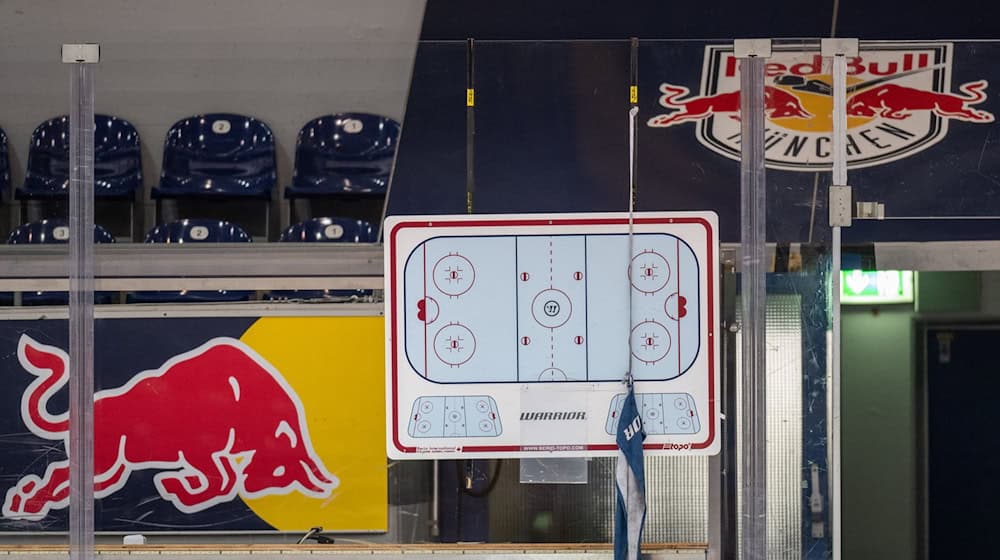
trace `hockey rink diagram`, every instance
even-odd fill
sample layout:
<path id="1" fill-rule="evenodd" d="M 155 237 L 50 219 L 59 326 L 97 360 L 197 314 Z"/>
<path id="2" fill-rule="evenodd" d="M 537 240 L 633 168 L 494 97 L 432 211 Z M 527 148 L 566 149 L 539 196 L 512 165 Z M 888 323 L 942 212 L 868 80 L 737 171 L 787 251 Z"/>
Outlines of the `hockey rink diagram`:
<path id="1" fill-rule="evenodd" d="M 409 253 L 403 273 L 405 349 L 412 369 L 420 376 L 435 383 L 516 383 L 586 381 L 621 381 L 629 358 L 636 381 L 662 381 L 680 377 L 693 365 L 700 351 L 699 261 L 686 241 L 666 233 L 634 234 L 630 259 L 628 234 L 510 235 L 437 237 L 423 241 Z"/>
<path id="2" fill-rule="evenodd" d="M 709 212 L 650 212 L 631 215 L 625 213 L 397 216 L 385 220 L 387 455 L 394 458 L 466 458 L 611 456 L 619 451 L 614 437 L 620 418 L 626 372 L 632 375 L 645 433 L 644 451 L 656 455 L 710 455 L 720 449 L 718 299 L 718 217 Z"/>

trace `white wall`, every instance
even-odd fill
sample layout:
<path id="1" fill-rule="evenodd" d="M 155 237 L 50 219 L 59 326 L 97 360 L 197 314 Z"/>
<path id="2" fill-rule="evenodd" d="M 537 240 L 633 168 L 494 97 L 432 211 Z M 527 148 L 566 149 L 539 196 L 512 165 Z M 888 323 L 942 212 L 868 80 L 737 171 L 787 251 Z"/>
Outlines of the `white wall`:
<path id="1" fill-rule="evenodd" d="M 0 125 L 9 135 L 14 186 L 21 184 L 31 130 L 48 117 L 68 113 L 69 69 L 60 63 L 60 44 L 75 42 L 99 42 L 103 57 L 96 76 L 96 112 L 122 116 L 137 126 L 143 142 L 143 160 L 147 192 L 158 178 L 163 138 L 170 124 L 188 115 L 219 110 L 255 115 L 269 124 L 276 135 L 281 188 L 291 179 L 291 164 L 297 130 L 312 117 L 333 112 L 356 110 L 402 117 L 426 0 L 0 0 Z"/>

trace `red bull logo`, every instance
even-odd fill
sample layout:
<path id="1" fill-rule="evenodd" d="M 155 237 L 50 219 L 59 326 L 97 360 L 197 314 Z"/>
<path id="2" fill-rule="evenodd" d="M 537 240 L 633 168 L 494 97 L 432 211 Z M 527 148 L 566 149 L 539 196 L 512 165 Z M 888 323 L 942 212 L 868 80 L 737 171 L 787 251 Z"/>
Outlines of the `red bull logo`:
<path id="1" fill-rule="evenodd" d="M 951 43 L 873 45 L 848 60 L 847 107 L 848 127 L 847 140 L 848 166 L 854 168 L 869 167 L 901 159 L 928 148 L 945 137 L 951 120 L 969 123 L 993 123 L 995 115 L 976 107 L 987 99 L 987 80 L 976 80 L 951 87 Z M 833 87 L 830 64 L 817 53 L 778 45 L 766 65 L 765 106 L 765 158 L 769 168 L 810 171 L 831 169 Z M 666 111 L 647 120 L 649 127 L 670 127 L 694 122 L 698 142 L 722 155 L 738 160 L 740 156 L 740 99 L 738 62 L 730 46 L 707 46 L 701 92 L 693 95 L 688 87 L 670 83 L 661 83 L 659 105 Z"/>
<path id="2" fill-rule="evenodd" d="M 314 497 L 328 497 L 339 484 L 338 478 L 330 473 L 316 454 L 307 429 L 302 402 L 279 372 L 247 345 L 233 338 L 215 338 L 195 349 L 171 358 L 158 369 L 139 373 L 121 387 L 97 392 L 94 405 L 94 447 L 95 497 L 104 499 L 125 487 L 133 471 L 156 470 L 153 480 L 159 495 L 184 513 L 194 513 L 234 499 L 299 493 Z M 30 431 L 40 438 L 62 442 L 68 450 L 68 412 L 52 413 L 47 403 L 67 382 L 68 355 L 61 349 L 39 343 L 26 335 L 21 335 L 17 352 L 20 365 L 36 378 L 25 391 L 21 400 L 21 418 Z M 33 520 L 44 518 L 51 510 L 67 507 L 69 499 L 69 460 L 49 463 L 42 475 L 28 474 L 7 490 L 2 509 L 3 517 Z"/>

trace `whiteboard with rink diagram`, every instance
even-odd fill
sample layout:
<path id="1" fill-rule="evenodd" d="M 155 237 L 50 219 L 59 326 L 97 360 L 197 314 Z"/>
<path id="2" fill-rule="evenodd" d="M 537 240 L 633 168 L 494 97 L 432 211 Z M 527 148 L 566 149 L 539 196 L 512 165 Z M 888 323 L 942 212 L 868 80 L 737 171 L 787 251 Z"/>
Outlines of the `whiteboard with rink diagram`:
<path id="1" fill-rule="evenodd" d="M 636 213 L 630 237 L 628 214 L 401 216 L 386 220 L 387 451 L 394 458 L 587 456 L 615 454 L 614 434 L 626 369 L 630 366 L 647 435 L 646 452 L 657 454 L 710 454 L 718 451 L 718 352 L 717 219 L 714 213 Z"/>

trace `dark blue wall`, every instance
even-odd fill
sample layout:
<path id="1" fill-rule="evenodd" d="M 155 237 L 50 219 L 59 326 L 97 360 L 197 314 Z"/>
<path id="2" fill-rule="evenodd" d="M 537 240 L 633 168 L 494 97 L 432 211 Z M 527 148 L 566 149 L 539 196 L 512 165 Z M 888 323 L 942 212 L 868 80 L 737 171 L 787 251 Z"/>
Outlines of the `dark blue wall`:
<path id="1" fill-rule="evenodd" d="M 681 2 L 665 0 L 646 0 L 619 2 L 596 0 L 506 0 L 502 2 L 483 0 L 428 0 L 422 35 L 427 40 L 478 38 L 483 39 L 528 39 L 532 40 L 654 38 L 815 37 L 831 36 L 835 3 L 837 36 L 870 39 L 984 39 L 1000 37 L 1000 32 L 994 18 L 996 4 L 983 0 L 957 0 L 950 2 L 906 2 L 899 0 L 850 0 L 807 2 L 788 0 L 749 2 L 731 0 L 711 2 Z"/>
<path id="2" fill-rule="evenodd" d="M 629 41 L 475 42 L 475 213 L 606 211 L 627 210 Z M 721 240 L 736 241 L 739 235 L 739 164 L 697 143 L 694 123 L 662 128 L 646 127 L 646 120 L 662 112 L 658 88 L 663 81 L 685 86 L 699 94 L 705 45 L 721 43 L 642 41 L 639 47 L 638 211 L 713 210 L 720 214 Z M 389 214 L 462 213 L 466 208 L 466 46 L 464 41 L 424 42 L 419 45 L 389 204 Z M 898 161 L 850 171 L 856 200 L 884 202 L 890 217 L 1000 216 L 1000 127 L 995 123 L 971 123 L 947 118 L 948 133 L 936 144 Z M 768 170 L 768 238 L 779 243 L 824 242 L 828 236 L 825 199 L 830 173 Z M 864 224 L 845 231 L 845 242 L 858 243 L 880 240 L 995 239 L 1000 221 L 906 220 Z M 952 48 L 951 87 L 983 79 L 1000 85 L 1000 43 L 955 43 Z M 1000 94 L 987 87 L 987 99 L 974 108 L 1000 115 Z"/>

